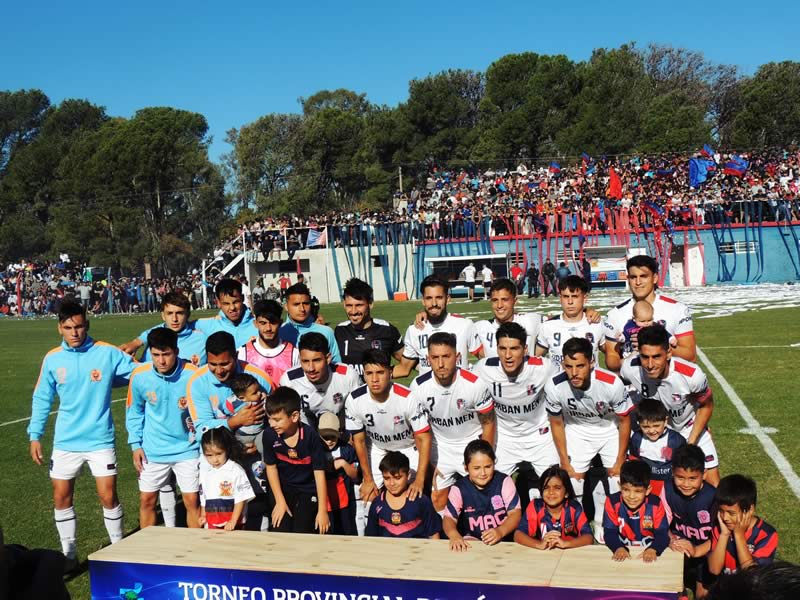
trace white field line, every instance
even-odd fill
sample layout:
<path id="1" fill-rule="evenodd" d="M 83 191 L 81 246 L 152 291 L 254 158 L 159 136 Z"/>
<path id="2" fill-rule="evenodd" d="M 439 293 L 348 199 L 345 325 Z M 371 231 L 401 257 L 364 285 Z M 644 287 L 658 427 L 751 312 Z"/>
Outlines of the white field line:
<path id="1" fill-rule="evenodd" d="M 790 344 L 786 345 L 764 345 L 732 346 L 705 346 L 705 349 L 747 349 L 770 348 L 783 348 L 800 347 L 800 344 Z"/>
<path id="2" fill-rule="evenodd" d="M 19 423 L 28 422 L 30 419 L 30 417 L 23 418 L 14 420 L 8 422 L 0 423 L 0 427 L 6 426 Z M 119 398 L 112 400 L 112 403 L 117 403 L 125 400 L 127 398 Z M 57 413 L 57 411 L 51 411 L 48 415 L 53 415 Z"/>
<path id="3" fill-rule="evenodd" d="M 759 440 L 767 455 L 775 464 L 778 470 L 787 482 L 790 488 L 797 498 L 800 499 L 800 479 L 788 461 L 771 438 L 767 435 L 767 431 L 757 421 L 733 388 L 711 362 L 701 348 L 697 346 L 697 354 L 720 385 L 746 424 L 748 432 L 754 435 Z"/>

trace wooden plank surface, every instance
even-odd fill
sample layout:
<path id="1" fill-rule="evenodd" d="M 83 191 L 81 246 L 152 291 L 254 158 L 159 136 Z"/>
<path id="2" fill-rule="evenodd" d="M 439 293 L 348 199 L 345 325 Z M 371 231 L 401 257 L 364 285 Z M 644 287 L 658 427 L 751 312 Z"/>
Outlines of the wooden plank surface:
<path id="1" fill-rule="evenodd" d="M 551 586 L 587 589 L 613 589 L 624 591 L 678 592 L 683 590 L 683 554 L 668 549 L 652 563 L 645 563 L 640 559 L 631 559 L 621 562 L 616 562 L 611 559 L 611 551 L 604 546 L 588 546 L 564 551 L 551 581 Z M 632 548 L 631 553 L 635 558 L 642 550 L 638 548 Z"/>
<path id="2" fill-rule="evenodd" d="M 100 561 L 185 566 L 201 568 L 219 568 L 223 557 L 225 568 L 232 569 L 379 578 L 536 586 L 551 586 L 614 590 L 627 589 L 673 592 L 679 589 L 682 576 L 682 557 L 669 551 L 653 565 L 645 565 L 640 561 L 612 562 L 610 551 L 604 546 L 594 546 L 565 551 L 538 551 L 510 543 L 489 547 L 473 540 L 467 553 L 450 552 L 447 540 L 416 540 L 268 533 L 239 531 L 229 532 L 175 528 L 149 527 L 89 556 L 90 561 Z"/>

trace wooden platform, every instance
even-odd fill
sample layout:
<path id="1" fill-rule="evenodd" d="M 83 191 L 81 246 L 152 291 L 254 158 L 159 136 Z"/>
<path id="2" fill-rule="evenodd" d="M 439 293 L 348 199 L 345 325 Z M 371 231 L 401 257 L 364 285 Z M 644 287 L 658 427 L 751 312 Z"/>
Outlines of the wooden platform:
<path id="1" fill-rule="evenodd" d="M 411 540 L 246 532 L 226 532 L 177 528 L 150 527 L 91 555 L 90 563 L 114 563 L 159 565 L 199 569 L 226 569 L 291 574 L 308 574 L 358 578 L 523 586 L 661 593 L 674 594 L 682 589 L 683 555 L 667 550 L 655 563 L 645 564 L 640 559 L 616 563 L 611 560 L 611 552 L 604 546 L 593 546 L 570 550 L 537 551 L 508 542 L 491 548 L 475 541 L 467 553 L 450 552 L 447 540 Z"/>

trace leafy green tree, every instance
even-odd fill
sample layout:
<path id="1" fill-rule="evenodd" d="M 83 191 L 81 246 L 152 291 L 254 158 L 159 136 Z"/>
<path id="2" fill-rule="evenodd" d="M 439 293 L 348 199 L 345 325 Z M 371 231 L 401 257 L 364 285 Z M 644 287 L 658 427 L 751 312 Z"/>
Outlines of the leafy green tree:
<path id="1" fill-rule="evenodd" d="M 0 91 L 0 177 L 4 173 L 9 162 L 16 152 L 36 137 L 50 107 L 50 99 L 38 89 L 14 91 Z"/>

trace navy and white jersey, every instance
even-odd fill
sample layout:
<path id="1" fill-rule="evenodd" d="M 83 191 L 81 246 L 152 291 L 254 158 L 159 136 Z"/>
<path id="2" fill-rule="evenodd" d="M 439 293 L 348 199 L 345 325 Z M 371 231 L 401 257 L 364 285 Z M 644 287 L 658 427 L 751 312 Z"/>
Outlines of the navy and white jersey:
<path id="1" fill-rule="evenodd" d="M 493 478 L 483 489 L 478 488 L 467 478 L 460 479 L 450 488 L 447 504 L 444 515 L 456 521 L 458 531 L 462 536 L 481 539 L 482 532 L 496 527 L 503 523 L 511 511 L 520 509 L 520 500 L 513 480 L 502 472 L 495 471 Z"/>
<path id="2" fill-rule="evenodd" d="M 477 354 L 481 348 L 481 344 L 475 332 L 475 327 L 472 320 L 449 312 L 443 321 L 434 325 L 429 320 L 425 321 L 423 329 L 418 329 L 413 323 L 408 327 L 405 334 L 403 355 L 407 358 L 413 360 L 418 360 L 417 369 L 419 376 L 431 370 L 428 356 L 428 340 L 431 335 L 438 332 L 452 333 L 456 336 L 457 350 L 460 355 L 459 367 L 469 369 L 469 353 Z"/>
<path id="3" fill-rule="evenodd" d="M 640 430 L 633 433 L 629 442 L 628 451 L 629 456 L 647 463 L 651 469 L 651 488 L 656 495 L 660 492 L 664 482 L 670 480 L 672 475 L 672 456 L 674 451 L 682 446 L 686 445 L 686 440 L 681 434 L 667 427 L 661 437 L 651 442 Z"/>
<path id="4" fill-rule="evenodd" d="M 371 325 L 364 329 L 357 329 L 348 321 L 341 322 L 333 329 L 343 363 L 350 365 L 363 374 L 362 357 L 365 351 L 373 349 L 382 350 L 391 356 L 403 348 L 403 339 L 398 329 L 387 321 L 380 319 L 373 319 Z"/>
<path id="5" fill-rule="evenodd" d="M 421 495 L 414 500 L 406 499 L 402 509 L 393 509 L 386 499 L 387 492 L 383 491 L 370 505 L 367 523 L 364 536 L 378 537 L 429 538 L 439 532 L 441 528 L 441 519 L 435 510 L 429 497 Z"/>
<path id="6" fill-rule="evenodd" d="M 688 497 L 681 494 L 672 481 L 667 481 L 664 486 L 660 496 L 670 523 L 670 531 L 677 536 L 688 540 L 695 546 L 711 540 L 713 527 L 716 523 L 714 503 L 716 491 L 716 487 L 704 482 L 702 487 L 694 496 Z"/>
<path id="7" fill-rule="evenodd" d="M 667 410 L 669 417 L 669 426 L 677 431 L 690 431 L 693 424 L 697 405 L 701 406 L 711 398 L 712 394 L 706 377 L 702 370 L 695 364 L 677 357 L 671 357 L 666 378 L 660 379 L 652 379 L 645 373 L 638 355 L 634 355 L 624 360 L 620 372 L 623 381 L 630 384 L 632 398 L 637 405 L 641 399 L 652 398 L 661 401 Z"/>
<path id="8" fill-rule="evenodd" d="M 383 450 L 402 450 L 414 446 L 414 434 L 422 433 L 430 430 L 426 411 L 412 391 L 403 385 L 394 383 L 391 388 L 388 399 L 383 403 L 373 399 L 366 385 L 359 387 L 348 396 L 345 403 L 346 429 L 350 432 L 365 431 L 368 442 Z"/>
<path id="9" fill-rule="evenodd" d="M 299 429 L 298 439 L 294 447 L 287 445 L 284 439 L 271 428 L 266 428 L 263 434 L 264 461 L 266 465 L 277 465 L 281 487 L 304 493 L 316 494 L 315 470 L 324 471 L 327 463 L 326 449 L 316 430 L 301 422 Z"/>
<path id="10" fill-rule="evenodd" d="M 653 321 L 660 324 L 672 335 L 678 338 L 693 334 L 693 324 L 691 311 L 685 304 L 656 292 L 653 304 Z M 622 341 L 624 328 L 627 322 L 633 318 L 633 307 L 635 300 L 630 298 L 609 311 L 604 322 L 605 328 L 605 336 L 607 341 L 617 342 Z"/>
<path id="11" fill-rule="evenodd" d="M 599 349 L 605 338 L 603 323 L 590 323 L 584 315 L 578 322 L 569 322 L 564 320 L 562 316 L 544 321 L 541 325 L 536 341 L 537 346 L 547 350 L 547 356 L 556 363 L 560 365 L 563 357 L 562 349 L 565 342 L 573 338 L 585 338 L 592 344 L 594 361 L 597 361 Z"/>
<path id="12" fill-rule="evenodd" d="M 754 563 L 761 566 L 771 564 L 774 560 L 778 545 L 778 533 L 771 525 L 761 519 L 756 517 L 752 526 L 746 533 L 746 543 L 751 553 Z M 723 574 L 737 573 L 740 568 L 735 538 L 732 534 L 728 539 L 723 567 Z M 712 531 L 712 551 L 718 545 L 721 535 L 718 523 Z"/>
<path id="13" fill-rule="evenodd" d="M 634 510 L 630 510 L 621 499 L 619 492 L 609 496 L 606 501 L 603 522 L 605 544 L 614 552 L 621 547 L 628 546 L 637 546 L 655 549 L 659 556 L 669 545 L 668 525 L 665 510 L 659 498 L 652 494 L 647 496 L 641 506 Z"/>
<path id="14" fill-rule="evenodd" d="M 546 534 L 551 531 L 559 531 L 561 539 L 572 540 L 584 535 L 592 535 L 592 531 L 587 518 L 578 500 L 567 500 L 562 507 L 559 519 L 554 519 L 541 498 L 536 498 L 531 500 L 523 514 L 519 525 L 517 529 L 535 539 L 543 539 Z"/>
<path id="15" fill-rule="evenodd" d="M 549 421 L 545 407 L 544 392 L 545 385 L 555 374 L 557 368 L 547 357 L 525 357 L 520 373 L 512 378 L 504 370 L 498 357 L 486 358 L 479 361 L 473 366 L 473 372 L 488 384 L 493 398 L 498 425 L 498 436 L 513 439 L 523 440 L 534 434 L 538 435 L 540 429 L 549 427 Z"/>
<path id="16" fill-rule="evenodd" d="M 488 385 L 475 374 L 464 369 L 457 369 L 453 382 L 450 386 L 444 387 L 438 383 L 432 371 L 419 376 L 412 382 L 411 389 L 427 411 L 429 423 L 435 440 L 437 444 L 463 445 L 481 435 L 482 429 L 477 414 L 492 412 L 494 404 Z"/>
<path id="17" fill-rule="evenodd" d="M 477 335 L 483 347 L 484 357 L 497 357 L 497 345 L 495 336 L 498 328 L 501 324 L 494 318 L 486 320 L 480 320 L 475 323 L 475 327 Z M 514 313 L 512 321 L 524 327 L 528 335 L 527 342 L 528 352 L 533 354 L 537 338 L 544 317 L 538 313 L 532 312 L 530 313 Z"/>
<path id="18" fill-rule="evenodd" d="M 633 409 L 633 404 L 623 383 L 615 374 L 600 368 L 593 368 L 588 389 L 582 390 L 572 386 L 566 373 L 562 371 L 550 379 L 545 386 L 546 408 L 549 415 L 562 417 L 566 426 L 579 429 L 589 435 L 593 433 L 605 434 L 617 428 L 617 416 L 627 416 Z"/>
<path id="19" fill-rule="evenodd" d="M 280 386 L 287 386 L 297 391 L 301 398 L 302 404 L 301 418 L 303 422 L 316 426 L 318 416 L 324 412 L 330 412 L 337 415 L 342 412 L 345 400 L 352 391 L 361 385 L 360 375 L 356 369 L 348 365 L 340 364 L 329 364 L 329 377 L 324 383 L 316 384 L 309 381 L 301 366 L 291 369 L 283 374 L 280 381 Z"/>

